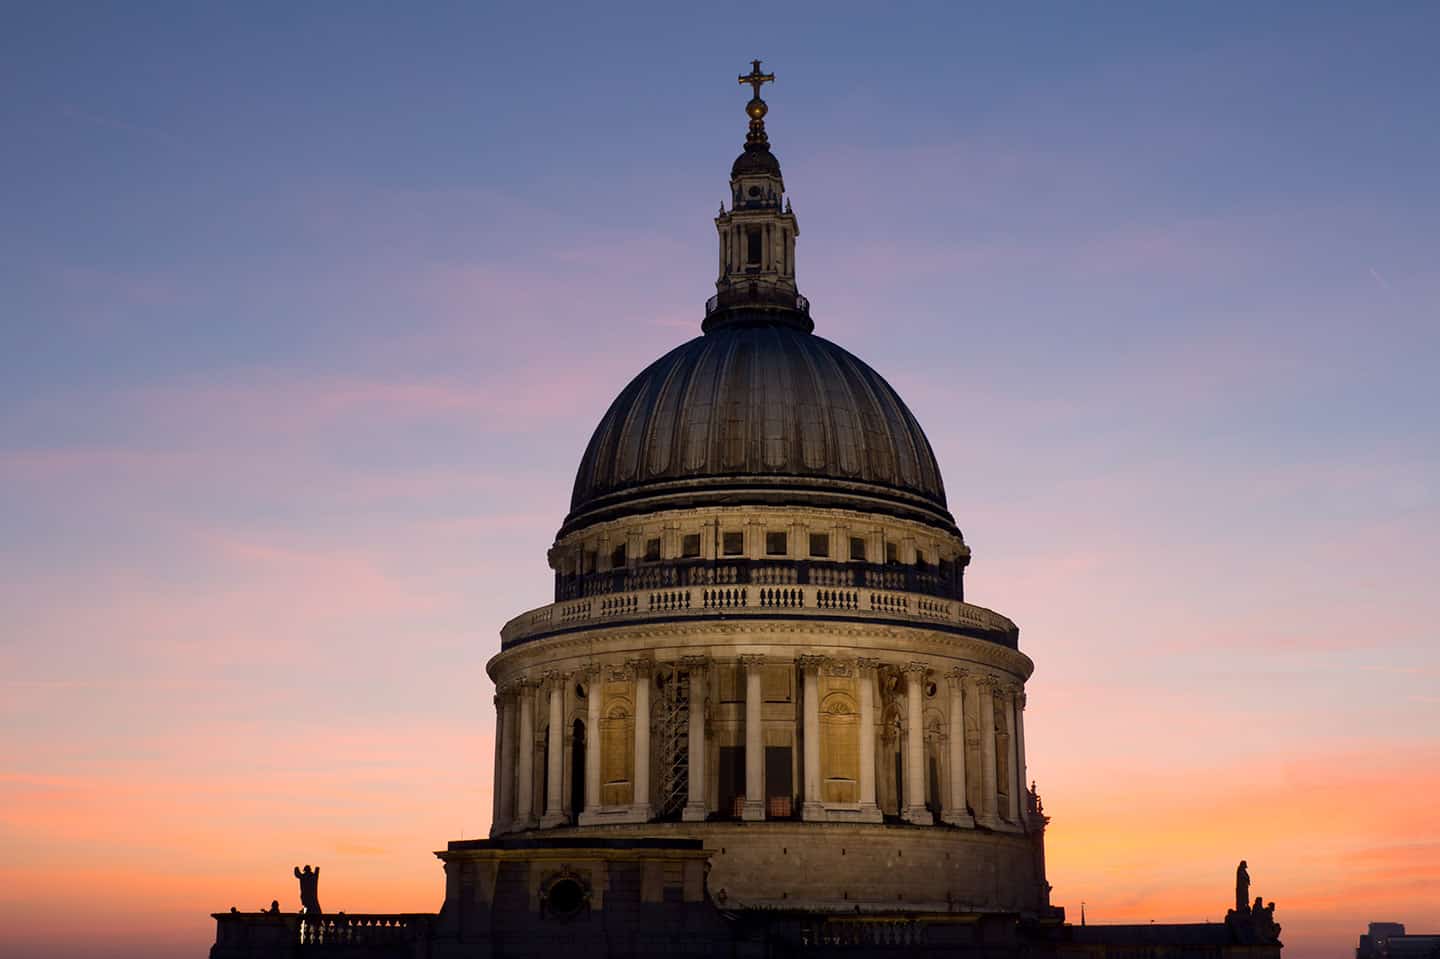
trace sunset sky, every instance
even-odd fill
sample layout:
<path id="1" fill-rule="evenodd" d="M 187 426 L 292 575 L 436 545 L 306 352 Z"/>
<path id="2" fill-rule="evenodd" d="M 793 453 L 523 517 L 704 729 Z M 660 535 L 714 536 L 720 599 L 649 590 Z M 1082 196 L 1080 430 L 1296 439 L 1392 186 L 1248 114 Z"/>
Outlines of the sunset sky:
<path id="1" fill-rule="evenodd" d="M 327 911 L 435 911 L 444 895 L 436 849 L 489 828 L 493 691 L 483 671 L 504 620 L 549 599 L 546 559 L 586 440 L 613 396 L 651 359 L 696 334 L 716 268 L 714 217 L 746 128 L 738 75 L 758 56 L 775 75 L 768 126 L 802 230 L 796 262 L 819 332 L 866 359 L 905 396 L 936 449 L 954 513 L 973 551 L 967 598 L 1012 616 L 1037 670 L 1028 686 L 1027 763 L 1045 801 L 1053 901 L 1092 922 L 1221 920 L 1241 857 L 1284 928 L 1287 959 L 1346 956 L 1370 920 L 1440 933 L 1440 58 L 1440 5 L 1382 4 L 732 5 L 564 8 L 536 4 L 9 4 L 0 38 L 0 955 L 8 957 L 196 957 L 209 947 L 215 911 L 298 905 L 292 865 L 320 863 Z"/>

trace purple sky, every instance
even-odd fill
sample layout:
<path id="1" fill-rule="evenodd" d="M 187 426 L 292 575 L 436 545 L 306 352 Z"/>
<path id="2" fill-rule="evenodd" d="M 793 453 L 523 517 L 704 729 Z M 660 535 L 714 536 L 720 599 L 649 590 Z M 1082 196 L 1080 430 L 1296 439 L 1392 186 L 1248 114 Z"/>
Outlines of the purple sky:
<path id="1" fill-rule="evenodd" d="M 1288 959 L 1337 954 L 1374 919 L 1440 932 L 1440 615 L 1440 429 L 1437 425 L 1440 17 L 1433 5 L 1042 5 L 988 12 L 947 5 L 718 8 L 705 19 L 664 6 L 588 11 L 483 5 L 34 6 L 13 8 L 0 41 L 0 343 L 0 944 L 7 955 L 194 955 L 212 933 L 206 912 L 294 897 L 291 864 L 321 860 L 337 906 L 355 911 L 437 908 L 443 887 L 431 849 L 488 827 L 492 693 L 483 671 L 504 620 L 549 598 L 545 557 L 588 434 L 629 376 L 697 330 L 714 277 L 714 215 L 745 129 L 739 74 L 758 55 L 775 74 L 768 125 L 802 229 L 796 262 L 819 332 L 871 362 L 906 398 L 935 445 L 956 517 L 975 553 L 968 595 L 1013 617 L 1037 666 L 1026 723 L 1031 767 L 1047 803 L 1055 900 L 1095 921 L 1219 919 L 1240 857 L 1285 927 Z M 53 931 L 82 903 L 104 922 L 57 945 Z"/>

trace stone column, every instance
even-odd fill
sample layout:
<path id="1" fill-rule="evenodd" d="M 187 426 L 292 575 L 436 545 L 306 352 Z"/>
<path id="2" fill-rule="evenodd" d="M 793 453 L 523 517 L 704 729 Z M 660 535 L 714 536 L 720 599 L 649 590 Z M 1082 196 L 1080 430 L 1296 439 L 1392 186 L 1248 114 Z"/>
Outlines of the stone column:
<path id="1" fill-rule="evenodd" d="M 992 828 L 998 825 L 997 806 L 998 797 L 997 789 L 996 734 L 994 722 L 994 693 L 997 683 L 992 677 L 984 677 L 978 683 L 978 707 L 980 722 L 981 774 L 982 785 L 979 824 Z"/>
<path id="2" fill-rule="evenodd" d="M 500 786 L 502 755 L 500 744 L 503 734 L 503 715 L 502 698 L 497 691 L 493 698 L 495 713 L 494 759 L 492 781 L 492 801 L 491 834 L 495 835 L 502 820 L 502 800 L 503 794 Z"/>
<path id="3" fill-rule="evenodd" d="M 1014 718 L 1018 760 L 1017 766 L 1018 772 L 1018 780 L 1021 791 L 1023 817 L 1028 819 L 1030 807 L 1028 797 L 1023 715 L 1027 704 L 1027 697 L 1022 685 L 1017 694 L 1015 700 Z"/>
<path id="4" fill-rule="evenodd" d="M 826 819 L 821 790 L 821 775 L 818 670 L 825 660 L 824 656 L 800 656 L 797 661 L 802 671 L 803 689 L 803 742 L 804 786 L 802 810 L 802 818 L 806 820 L 821 820 Z"/>
<path id="5" fill-rule="evenodd" d="M 602 737 L 600 732 L 604 689 L 599 668 L 592 666 L 585 674 L 586 683 L 587 719 L 585 767 L 585 809 L 581 816 L 598 814 L 601 802 Z"/>
<path id="6" fill-rule="evenodd" d="M 499 767 L 496 789 L 500 798 L 497 808 L 496 820 L 492 824 L 491 835 L 509 831 L 513 826 L 516 814 L 515 782 L 516 778 L 516 698 L 514 686 L 508 684 L 500 689 L 501 704 L 497 748 Z"/>
<path id="7" fill-rule="evenodd" d="M 964 680 L 967 674 L 965 670 L 957 668 L 949 671 L 946 676 L 949 693 L 948 755 L 949 775 L 949 800 L 942 813 L 943 822 L 961 826 L 974 826 L 974 821 L 967 809 L 966 766 L 966 736 L 964 720 Z"/>
<path id="8" fill-rule="evenodd" d="M 533 809 L 534 781 L 534 683 L 522 679 L 517 685 L 519 717 L 518 722 L 516 805 L 514 825 L 518 830 L 533 828 L 535 824 Z"/>
<path id="9" fill-rule="evenodd" d="M 706 796 L 705 777 L 708 754 L 705 733 L 706 711 L 706 683 L 709 661 L 707 657 L 699 656 L 682 657 L 681 663 L 688 670 L 689 680 L 687 783 L 687 801 L 682 810 L 682 821 L 704 821 L 708 815 Z"/>
<path id="10" fill-rule="evenodd" d="M 745 725 L 746 794 L 742 814 L 743 820 L 762 820 L 766 818 L 764 785 L 764 748 L 761 673 L 765 659 L 763 655 L 745 655 L 740 657 L 746 677 Z"/>
<path id="11" fill-rule="evenodd" d="M 902 818 L 911 823 L 924 825 L 933 824 L 933 815 L 925 806 L 925 760 L 923 710 L 924 680 L 927 668 L 924 663 L 910 663 L 905 668 L 907 683 L 907 718 L 905 807 L 901 812 Z"/>
<path id="12" fill-rule="evenodd" d="M 563 703 L 566 679 L 563 674 L 552 672 L 547 674 L 548 700 L 548 735 L 546 795 L 546 806 L 539 828 L 551 828 L 564 824 L 568 821 L 563 808 L 563 794 L 564 746 L 565 740 Z"/>
<path id="13" fill-rule="evenodd" d="M 878 667 L 880 663 L 877 659 L 863 658 L 857 660 L 860 721 L 859 738 L 859 820 L 870 822 L 883 822 L 883 814 L 876 801 L 875 733 L 876 729 L 875 700 Z"/>
<path id="14" fill-rule="evenodd" d="M 1007 819 L 1014 824 L 1020 824 L 1020 791 L 1023 787 L 1018 759 L 1018 737 L 1016 720 L 1019 710 L 1017 698 L 1018 688 L 1010 685 L 1003 693 L 1005 715 L 1010 726 L 1008 740 L 1008 761 L 1009 779 L 1007 791 L 1009 795 Z"/>
<path id="15" fill-rule="evenodd" d="M 653 663 L 648 660 L 632 660 L 627 663 L 634 674 L 635 706 L 634 748 L 635 762 L 631 816 L 631 820 L 645 822 L 651 818 L 650 791 L 650 771 L 651 750 L 650 746 L 651 720 L 650 698 Z"/>

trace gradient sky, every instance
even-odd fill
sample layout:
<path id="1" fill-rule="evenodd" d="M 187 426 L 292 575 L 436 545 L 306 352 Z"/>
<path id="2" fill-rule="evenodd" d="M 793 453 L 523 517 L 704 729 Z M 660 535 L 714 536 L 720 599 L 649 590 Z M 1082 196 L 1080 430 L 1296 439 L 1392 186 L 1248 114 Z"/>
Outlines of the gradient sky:
<path id="1" fill-rule="evenodd" d="M 906 397 L 936 447 L 953 509 L 974 551 L 968 595 L 1015 618 L 1037 670 L 1029 685 L 1028 762 L 1045 800 L 1053 900 L 1095 922 L 1220 920 L 1231 897 L 1235 861 L 1248 858 L 1256 892 L 1277 902 L 1289 959 L 1345 955 L 1370 920 L 1440 932 L 1440 406 L 1439 9 L 1433 4 L 758 5 L 546 8 L 539 4 L 10 4 L 0 35 L 0 951 L 7 956 L 198 956 L 214 935 L 208 912 L 297 904 L 291 865 L 320 862 L 327 909 L 433 912 L 444 895 L 435 848 L 488 829 L 493 715 L 484 666 L 508 617 L 548 600 L 545 551 L 562 517 L 584 441 L 615 393 L 651 359 L 695 333 L 714 278 L 714 215 L 745 129 L 739 74 L 758 55 L 775 74 L 768 127 L 802 226 L 797 272 L 821 333 L 867 359 Z"/>

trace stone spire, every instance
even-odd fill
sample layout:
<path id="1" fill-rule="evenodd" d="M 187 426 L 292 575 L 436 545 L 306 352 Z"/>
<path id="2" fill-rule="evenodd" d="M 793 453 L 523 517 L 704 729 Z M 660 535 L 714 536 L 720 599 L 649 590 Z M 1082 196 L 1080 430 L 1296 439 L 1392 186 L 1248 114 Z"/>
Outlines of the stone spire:
<path id="1" fill-rule="evenodd" d="M 740 84 L 752 86 L 753 94 L 745 109 L 750 121 L 743 152 L 733 163 L 731 173 L 731 208 L 727 211 L 723 205 L 715 220 L 719 239 L 719 271 L 716 296 L 708 302 L 703 329 L 707 332 L 720 326 L 741 323 L 781 323 L 809 330 L 814 329 L 808 315 L 808 303 L 798 292 L 795 281 L 795 242 L 799 233 L 798 224 L 786 198 L 779 162 L 771 152 L 764 122 L 769 107 L 760 96 L 761 85 L 775 80 L 774 74 L 762 73 L 759 60 L 753 60 L 751 74 L 738 76 Z"/>

